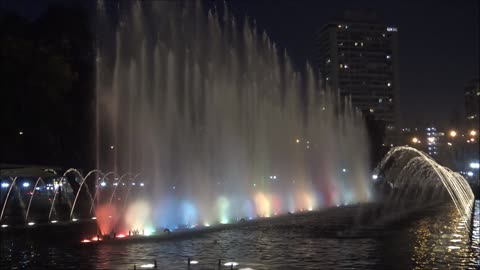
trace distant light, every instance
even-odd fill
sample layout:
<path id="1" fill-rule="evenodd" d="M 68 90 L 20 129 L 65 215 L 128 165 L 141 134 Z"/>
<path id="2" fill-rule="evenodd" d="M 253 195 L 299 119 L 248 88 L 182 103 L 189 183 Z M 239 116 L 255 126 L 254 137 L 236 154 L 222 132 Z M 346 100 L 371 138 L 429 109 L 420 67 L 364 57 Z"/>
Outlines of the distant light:
<path id="1" fill-rule="evenodd" d="M 143 188 L 144 184 L 143 182 L 139 184 L 141 185 L 139 186 L 142 186 Z"/>
<path id="2" fill-rule="evenodd" d="M 472 175 L 473 177 L 473 172 L 469 171 L 468 170 L 467 175 L 471 177 Z"/>
<path id="3" fill-rule="evenodd" d="M 345 63 L 344 68 L 347 69 L 348 67 L 347 63 L 346 65 Z"/>
<path id="4" fill-rule="evenodd" d="M 236 262 L 228 262 L 223 265 L 225 266 L 236 266 L 239 264 Z"/>
<path id="5" fill-rule="evenodd" d="M 373 174 L 372 177 L 373 180 L 377 180 L 378 179 L 378 175 L 377 174 Z"/>
<path id="6" fill-rule="evenodd" d="M 110 149 L 114 149 L 114 146 L 112 145 L 111 144 Z"/>
<path id="7" fill-rule="evenodd" d="M 145 268 L 143 269 L 150 268 L 154 268 L 154 264 L 143 264 L 145 265 L 141 265 L 140 268 Z"/>
<path id="8" fill-rule="evenodd" d="M 204 226 L 206 227 L 210 227 L 210 224 L 209 223 L 205 223 Z"/>
<path id="9" fill-rule="evenodd" d="M 2 224 L 1 227 L 4 228 L 8 227 L 8 225 L 6 224 Z"/>
<path id="10" fill-rule="evenodd" d="M 419 141 L 417 137 L 413 137 L 415 138 L 412 138 L 412 142 L 414 143 L 418 143 Z"/>
<path id="11" fill-rule="evenodd" d="M 23 131 L 19 131 L 19 135 L 23 135 Z"/>
<path id="12" fill-rule="evenodd" d="M 78 221 L 78 219 L 74 218 L 71 220 L 74 222 Z"/>
<path id="13" fill-rule="evenodd" d="M 176 186 L 174 186 L 171 188 L 175 190 L 176 188 Z"/>
<path id="14" fill-rule="evenodd" d="M 114 185 L 112 186 L 117 186 L 119 184 L 116 182 L 112 184 Z"/>
<path id="15" fill-rule="evenodd" d="M 391 85 L 390 81 L 389 83 L 388 81 L 387 86 L 390 87 Z"/>
<path id="16" fill-rule="evenodd" d="M 7 183 L 3 182 L 2 184 L 1 182 L 1 187 L 4 188 L 5 188 L 9 187 L 9 183 Z"/>
<path id="17" fill-rule="evenodd" d="M 428 139 L 427 137 L 428 141 L 432 143 L 435 142 L 435 138 L 433 137 L 428 137 Z"/>
<path id="18" fill-rule="evenodd" d="M 457 136 L 457 132 L 455 130 L 451 130 L 449 133 L 450 136 L 452 137 L 456 137 Z"/>
<path id="19" fill-rule="evenodd" d="M 468 165 L 470 165 L 470 168 L 477 169 L 479 169 L 480 167 L 480 163 L 478 162 L 472 162 Z"/>
<path id="20" fill-rule="evenodd" d="M 120 238 L 124 238 L 127 236 L 123 234 L 120 234 L 115 237 Z"/>
<path id="21" fill-rule="evenodd" d="M 456 246 L 448 246 L 448 249 L 452 250 L 456 249 L 460 249 L 460 247 Z"/>
<path id="22" fill-rule="evenodd" d="M 374 111 L 375 110 L 371 108 L 369 109 L 370 113 L 373 113 Z"/>
<path id="23" fill-rule="evenodd" d="M 59 222 L 56 220 L 52 220 L 51 223 L 54 223 L 52 224 Z"/>
<path id="24" fill-rule="evenodd" d="M 132 186 L 135 186 L 137 184 L 134 182 L 132 182 Z"/>
<path id="25" fill-rule="evenodd" d="M 390 59 L 392 57 L 390 55 L 386 55 L 386 59 Z"/>
<path id="26" fill-rule="evenodd" d="M 190 264 L 198 264 L 198 261 L 194 260 L 192 260 L 191 259 Z"/>
<path id="27" fill-rule="evenodd" d="M 93 220 L 94 220 L 98 219 L 95 217 L 90 218 Z"/>
<path id="28" fill-rule="evenodd" d="M 469 134 L 472 136 L 474 136 L 478 133 L 474 130 L 471 130 Z"/>
<path id="29" fill-rule="evenodd" d="M 106 182 L 103 181 L 103 183 L 102 181 L 100 185 L 103 187 L 105 187 L 107 185 Z"/>
<path id="30" fill-rule="evenodd" d="M 33 222 L 29 222 L 28 225 L 31 226 L 35 225 L 35 223 Z"/>
<path id="31" fill-rule="evenodd" d="M 343 168 L 342 170 L 343 172 L 347 172 L 347 169 Z"/>
<path id="32" fill-rule="evenodd" d="M 278 177 L 275 175 L 274 174 L 273 179 L 276 179 Z"/>
<path id="33" fill-rule="evenodd" d="M 254 183 L 253 186 L 256 187 L 256 183 Z"/>
<path id="34" fill-rule="evenodd" d="M 447 144 L 448 146 L 452 146 L 452 143 L 448 142 Z"/>
<path id="35" fill-rule="evenodd" d="M 338 28 L 342 28 L 342 25 L 338 25 Z"/>
<path id="36" fill-rule="evenodd" d="M 387 27 L 386 31 L 387 29 L 387 32 L 396 32 L 399 30 L 395 27 Z"/>
<path id="37" fill-rule="evenodd" d="M 92 242 L 88 239 L 85 239 L 80 242 L 84 243 L 87 243 Z"/>

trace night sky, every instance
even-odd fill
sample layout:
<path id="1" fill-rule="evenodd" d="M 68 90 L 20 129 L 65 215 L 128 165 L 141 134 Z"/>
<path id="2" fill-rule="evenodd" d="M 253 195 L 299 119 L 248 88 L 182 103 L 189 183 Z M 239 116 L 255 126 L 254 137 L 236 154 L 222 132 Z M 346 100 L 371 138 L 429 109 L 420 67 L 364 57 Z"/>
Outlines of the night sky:
<path id="1" fill-rule="evenodd" d="M 474 0 L 450 1 L 445 0 L 439 1 L 407 1 L 345 1 L 325 1 L 303 0 L 288 1 L 258 0 L 229 1 L 237 14 L 246 14 L 257 21 L 258 26 L 265 28 L 272 38 L 279 46 L 287 49 L 297 65 L 306 61 L 313 55 L 314 33 L 324 24 L 346 9 L 371 9 L 376 11 L 383 17 L 386 24 L 398 27 L 399 31 L 400 83 L 400 125 L 407 126 L 428 123 L 445 125 L 450 122 L 455 111 L 463 118 L 464 108 L 463 90 L 468 81 L 478 77 L 478 3 Z M 49 2 L 60 2 L 55 0 L 38 1 L 34 0 L 2 0 L 1 9 L 18 12 L 25 16 L 33 18 L 45 10 Z M 79 2 L 73 0 L 63 2 Z"/>

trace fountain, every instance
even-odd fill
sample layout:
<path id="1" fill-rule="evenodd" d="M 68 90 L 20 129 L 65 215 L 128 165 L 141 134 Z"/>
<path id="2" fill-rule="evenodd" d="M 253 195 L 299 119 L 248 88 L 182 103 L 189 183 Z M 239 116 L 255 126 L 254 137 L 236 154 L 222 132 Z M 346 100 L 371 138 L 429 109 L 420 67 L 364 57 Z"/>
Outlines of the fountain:
<path id="1" fill-rule="evenodd" d="M 388 152 L 375 170 L 376 186 L 381 188 L 383 208 L 379 216 L 383 217 L 393 213 L 398 214 L 399 211 L 420 208 L 433 204 L 437 204 L 442 201 L 452 201 L 467 226 L 464 226 L 470 230 L 470 219 L 472 215 L 474 200 L 474 195 L 467 181 L 458 173 L 438 164 L 434 159 L 422 152 L 414 148 L 406 146 L 402 146 L 393 148 Z"/>
<path id="2" fill-rule="evenodd" d="M 308 64 L 301 73 L 295 70 L 287 53 L 279 50 L 265 32 L 261 32 L 251 20 L 232 16 L 226 5 L 209 8 L 197 1 L 174 2 L 164 1 L 137 2 L 127 1 L 116 3 L 98 1 L 97 8 L 97 161 L 99 167 L 118 172 L 141 172 L 141 178 L 149 184 L 141 201 L 131 201 L 124 211 L 112 210 L 116 212 L 135 213 L 131 218 L 141 218 L 152 227 L 173 229 L 178 225 L 189 227 L 199 224 L 229 223 L 235 220 L 257 217 L 268 217 L 288 212 L 305 211 L 347 203 L 365 202 L 368 198 L 368 150 L 365 130 L 361 114 L 353 109 L 349 100 L 340 97 L 334 92 L 322 87 L 322 81 Z"/>

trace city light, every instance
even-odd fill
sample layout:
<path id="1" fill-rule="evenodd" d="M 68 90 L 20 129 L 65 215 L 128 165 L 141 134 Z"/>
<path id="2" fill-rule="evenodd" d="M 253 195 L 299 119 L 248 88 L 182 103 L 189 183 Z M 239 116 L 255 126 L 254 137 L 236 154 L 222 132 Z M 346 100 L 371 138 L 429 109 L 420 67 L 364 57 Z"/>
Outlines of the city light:
<path id="1" fill-rule="evenodd" d="M 103 187 L 105 187 L 107 185 L 106 182 L 103 181 L 103 183 L 102 181 L 100 185 Z"/>
<path id="2" fill-rule="evenodd" d="M 9 183 L 7 183 L 3 182 L 2 184 L 1 182 L 1 187 L 4 188 L 8 188 L 9 187 Z"/>
<path id="3" fill-rule="evenodd" d="M 478 162 L 472 162 L 468 165 L 470 165 L 470 168 L 477 169 L 479 169 L 480 167 L 480 163 Z"/>
<path id="4" fill-rule="evenodd" d="M 24 187 L 29 187 L 30 185 L 30 183 L 26 182 L 25 182 L 21 185 Z"/>
<path id="5" fill-rule="evenodd" d="M 474 136 L 478 133 L 474 130 L 471 130 L 469 134 L 472 136 Z"/>
<path id="6" fill-rule="evenodd" d="M 428 139 L 427 137 L 428 141 L 432 143 L 435 142 L 435 138 L 433 137 L 428 137 Z"/>
<path id="7" fill-rule="evenodd" d="M 473 176 L 473 172 L 469 171 L 467 173 L 468 176 L 472 177 Z"/>
<path id="8" fill-rule="evenodd" d="M 415 138 L 412 138 L 412 142 L 415 143 L 419 143 L 419 141 L 417 137 L 413 137 Z"/>
<path id="9" fill-rule="evenodd" d="M 457 132 L 455 130 L 451 130 L 449 133 L 450 137 L 456 137 L 457 136 Z"/>

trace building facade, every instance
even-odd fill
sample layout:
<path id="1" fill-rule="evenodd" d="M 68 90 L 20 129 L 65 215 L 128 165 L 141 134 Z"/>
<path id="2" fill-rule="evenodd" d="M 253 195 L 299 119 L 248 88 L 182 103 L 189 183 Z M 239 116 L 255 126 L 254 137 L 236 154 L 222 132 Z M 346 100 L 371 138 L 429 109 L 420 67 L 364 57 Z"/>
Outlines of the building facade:
<path id="1" fill-rule="evenodd" d="M 392 136 L 388 133 L 394 133 L 396 126 L 399 83 L 398 70 L 397 28 L 388 26 L 380 21 L 375 13 L 360 11 L 346 11 L 343 16 L 323 26 L 317 35 L 314 65 L 318 68 L 326 85 L 343 96 L 351 97 L 353 105 L 361 110 L 373 113 L 377 120 L 385 121 L 387 139 Z"/>

